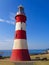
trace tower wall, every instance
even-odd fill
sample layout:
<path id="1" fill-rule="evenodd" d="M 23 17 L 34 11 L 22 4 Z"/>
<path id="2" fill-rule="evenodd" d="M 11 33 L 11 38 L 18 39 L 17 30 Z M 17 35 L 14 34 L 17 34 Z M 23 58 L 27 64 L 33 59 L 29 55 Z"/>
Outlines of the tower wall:
<path id="1" fill-rule="evenodd" d="M 14 43 L 12 51 L 11 60 L 14 61 L 26 61 L 30 60 L 30 56 L 29 55 L 27 43 L 26 30 L 26 17 L 21 11 L 19 12 L 18 13 L 15 18 L 16 19 L 16 23 L 15 32 Z M 21 10 L 21 7 L 20 8 Z M 22 10 L 23 10 L 23 9 L 22 8 Z"/>

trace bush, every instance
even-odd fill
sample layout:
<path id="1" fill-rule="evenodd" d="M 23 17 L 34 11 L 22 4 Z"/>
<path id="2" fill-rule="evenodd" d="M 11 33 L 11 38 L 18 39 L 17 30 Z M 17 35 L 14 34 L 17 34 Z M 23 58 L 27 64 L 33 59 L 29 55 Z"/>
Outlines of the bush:
<path id="1" fill-rule="evenodd" d="M 37 60 L 40 60 L 40 57 L 36 57 Z"/>
<path id="2" fill-rule="evenodd" d="M 0 59 L 2 59 L 2 56 L 0 56 Z"/>
<path id="3" fill-rule="evenodd" d="M 47 60 L 46 56 L 45 58 L 40 59 L 42 60 Z"/>

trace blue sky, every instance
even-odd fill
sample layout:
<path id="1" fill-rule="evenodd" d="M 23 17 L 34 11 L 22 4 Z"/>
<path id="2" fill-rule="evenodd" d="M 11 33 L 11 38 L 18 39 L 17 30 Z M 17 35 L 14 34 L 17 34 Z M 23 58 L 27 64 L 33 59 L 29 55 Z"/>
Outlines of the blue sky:
<path id="1" fill-rule="evenodd" d="M 12 47 L 14 43 L 14 39 L 15 25 L 15 21 L 14 16 L 15 18 L 16 12 L 19 10 L 17 8 L 20 4 L 24 6 L 22 7 L 24 7 L 27 18 L 26 24 L 27 26 L 26 25 L 27 36 L 28 48 L 31 49 L 44 49 L 49 48 L 49 0 L 0 0 L 0 50 L 6 49 L 9 50 L 7 49 L 12 49 Z"/>

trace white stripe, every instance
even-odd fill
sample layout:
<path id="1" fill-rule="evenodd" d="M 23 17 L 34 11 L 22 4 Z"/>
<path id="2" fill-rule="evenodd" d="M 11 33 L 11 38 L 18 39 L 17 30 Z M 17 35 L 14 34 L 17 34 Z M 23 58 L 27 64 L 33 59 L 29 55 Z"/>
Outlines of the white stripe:
<path id="1" fill-rule="evenodd" d="M 26 30 L 26 24 L 24 22 L 20 23 L 22 22 L 17 22 L 16 25 L 15 30 Z"/>
<path id="2" fill-rule="evenodd" d="M 24 39 L 16 39 L 15 41 L 14 39 L 14 44 L 13 49 L 28 49 L 27 45 L 27 41 Z"/>

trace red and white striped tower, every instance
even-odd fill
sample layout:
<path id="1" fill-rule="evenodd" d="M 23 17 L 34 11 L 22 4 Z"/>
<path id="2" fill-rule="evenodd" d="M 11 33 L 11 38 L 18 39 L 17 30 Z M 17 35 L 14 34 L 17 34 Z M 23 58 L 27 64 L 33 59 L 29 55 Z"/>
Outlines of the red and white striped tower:
<path id="1" fill-rule="evenodd" d="M 27 45 L 26 32 L 26 17 L 24 12 L 24 8 L 21 6 L 19 6 L 18 9 L 18 11 L 15 18 L 16 19 L 16 23 L 15 34 L 14 44 L 11 57 L 10 59 L 13 61 L 29 61 L 30 59 L 30 58 Z"/>

